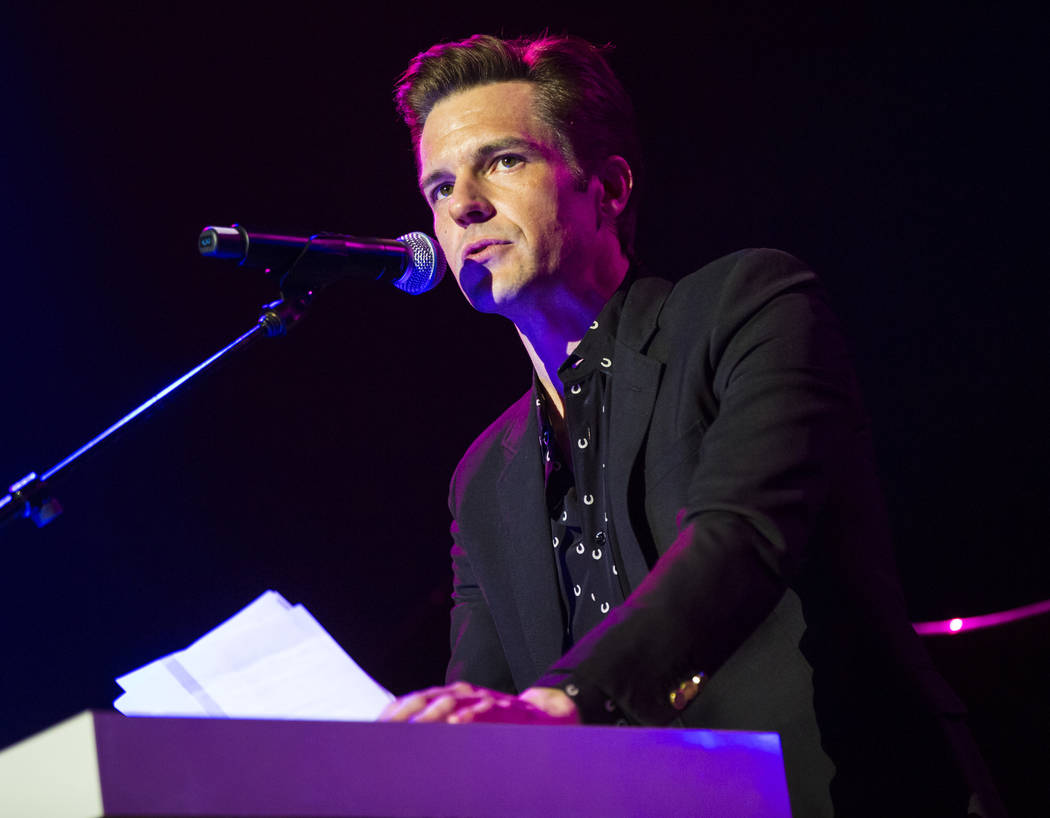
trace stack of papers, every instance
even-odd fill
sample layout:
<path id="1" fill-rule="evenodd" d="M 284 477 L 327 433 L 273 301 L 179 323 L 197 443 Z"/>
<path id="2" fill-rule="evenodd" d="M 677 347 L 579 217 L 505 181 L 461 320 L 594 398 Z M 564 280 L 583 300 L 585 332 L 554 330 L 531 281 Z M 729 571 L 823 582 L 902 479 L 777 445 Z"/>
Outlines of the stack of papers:
<path id="1" fill-rule="evenodd" d="M 276 591 L 267 591 L 251 604 L 182 651 L 161 658 L 115 680 L 126 692 L 113 703 L 116 709 L 128 715 L 364 721 L 375 719 L 393 696 L 368 676 L 301 605 L 292 606 Z"/>

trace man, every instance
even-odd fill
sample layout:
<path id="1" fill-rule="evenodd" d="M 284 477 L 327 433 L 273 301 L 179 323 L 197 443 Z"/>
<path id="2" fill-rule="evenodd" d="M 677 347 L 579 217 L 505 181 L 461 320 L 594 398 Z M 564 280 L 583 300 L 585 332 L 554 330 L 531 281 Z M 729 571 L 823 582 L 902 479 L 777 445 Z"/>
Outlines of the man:
<path id="1" fill-rule="evenodd" d="M 676 284 L 638 276 L 633 263 L 634 187 L 640 160 L 630 101 L 598 50 L 575 37 L 509 41 L 481 36 L 431 49 L 415 58 L 398 87 L 398 102 L 416 146 L 421 191 L 433 210 L 435 230 L 462 292 L 475 308 L 511 319 L 534 366 L 534 388 L 508 409 L 468 450 L 451 481 L 455 583 L 449 685 L 404 696 L 385 712 L 393 720 L 662 724 L 779 731 L 796 815 L 830 814 L 829 792 L 838 814 L 965 815 L 971 789 L 982 789 L 981 766 L 962 723 L 963 708 L 934 670 L 907 621 L 874 472 L 868 428 L 840 331 L 816 277 L 794 258 L 774 251 L 745 251 L 716 261 Z"/>

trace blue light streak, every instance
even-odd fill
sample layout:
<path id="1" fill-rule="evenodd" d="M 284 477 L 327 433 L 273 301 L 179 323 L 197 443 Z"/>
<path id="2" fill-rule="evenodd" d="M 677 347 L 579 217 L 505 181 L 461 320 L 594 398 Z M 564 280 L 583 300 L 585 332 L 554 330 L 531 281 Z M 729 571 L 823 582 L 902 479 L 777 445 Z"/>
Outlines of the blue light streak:
<path id="1" fill-rule="evenodd" d="M 9 491 L 13 494 L 17 492 L 29 484 L 38 477 L 35 472 L 30 472 L 29 474 L 17 481 L 9 487 Z"/>
<path id="2" fill-rule="evenodd" d="M 169 394 L 227 353 L 261 330 L 261 325 L 257 324 L 251 329 L 170 384 L 158 393 L 116 422 L 40 476 L 42 482 L 47 480 L 112 434 L 153 406 Z M 0 508 L 4 503 L 0 502 Z"/>

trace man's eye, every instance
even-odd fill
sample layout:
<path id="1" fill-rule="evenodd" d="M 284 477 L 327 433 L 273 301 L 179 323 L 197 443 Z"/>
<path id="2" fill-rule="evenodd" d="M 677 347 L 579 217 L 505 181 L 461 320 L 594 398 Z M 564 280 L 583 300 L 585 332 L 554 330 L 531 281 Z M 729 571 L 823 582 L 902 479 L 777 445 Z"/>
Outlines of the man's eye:
<path id="1" fill-rule="evenodd" d="M 451 195 L 453 188 L 453 183 L 443 183 L 434 187 L 431 192 L 431 200 L 436 201 L 445 198 Z"/>
<path id="2" fill-rule="evenodd" d="M 515 155 L 505 155 L 500 157 L 495 161 L 499 168 L 507 169 L 512 168 L 524 162 L 522 157 Z"/>

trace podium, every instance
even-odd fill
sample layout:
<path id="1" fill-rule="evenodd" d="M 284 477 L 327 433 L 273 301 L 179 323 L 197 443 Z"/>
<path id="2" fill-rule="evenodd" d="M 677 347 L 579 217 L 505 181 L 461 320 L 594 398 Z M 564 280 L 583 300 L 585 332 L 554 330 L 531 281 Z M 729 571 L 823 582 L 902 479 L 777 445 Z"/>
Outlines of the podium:
<path id="1" fill-rule="evenodd" d="M 497 816 L 504 818 L 523 816 L 682 816 L 791 818 L 779 739 L 777 734 L 661 728 L 411 724 L 125 717 L 114 712 L 87 711 L 0 752 L 0 816 L 7 818 L 107 818 L 111 816 L 320 818 L 350 816 Z"/>

